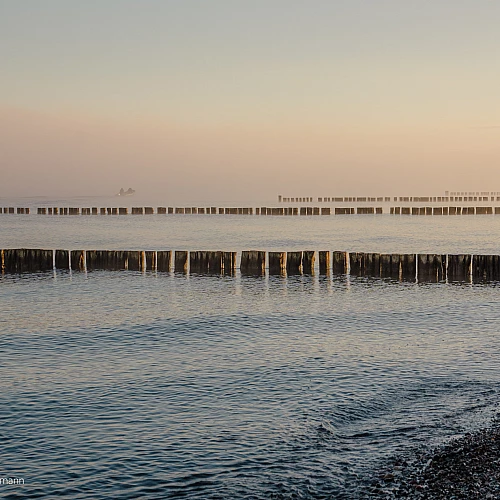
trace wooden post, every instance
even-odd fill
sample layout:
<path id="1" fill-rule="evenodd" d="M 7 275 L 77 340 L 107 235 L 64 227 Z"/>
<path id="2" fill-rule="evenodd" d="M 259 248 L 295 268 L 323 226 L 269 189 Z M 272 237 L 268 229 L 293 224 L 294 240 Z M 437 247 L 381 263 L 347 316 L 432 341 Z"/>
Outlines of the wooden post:
<path id="1" fill-rule="evenodd" d="M 332 254 L 332 270 L 333 274 L 339 275 L 347 273 L 347 256 L 346 252 L 333 251 Z"/>
<path id="2" fill-rule="evenodd" d="M 329 274 L 331 263 L 330 265 L 331 258 L 330 251 L 319 251 L 319 272 L 321 275 L 325 275 Z"/>
<path id="3" fill-rule="evenodd" d="M 286 270 L 288 275 L 294 275 L 301 274 L 302 270 L 302 252 L 287 252 L 286 257 Z M 271 268 L 271 260 L 270 262 L 270 270 Z M 282 255 L 277 253 L 275 254 Z"/>
<path id="4" fill-rule="evenodd" d="M 265 251 L 243 251 L 242 254 L 240 268 L 242 274 L 253 275 L 263 275 L 265 272 Z"/>
<path id="5" fill-rule="evenodd" d="M 188 252 L 186 251 L 175 251 L 174 258 L 174 271 L 177 272 L 181 273 L 185 273 L 187 272 L 188 260 Z"/>
<path id="6" fill-rule="evenodd" d="M 171 251 L 157 251 L 156 254 L 156 266 L 158 272 L 170 272 L 171 268 Z"/>
<path id="7" fill-rule="evenodd" d="M 223 252 L 222 255 L 222 262 L 223 272 L 226 274 L 232 275 L 234 274 L 236 269 L 236 265 L 237 253 L 235 252 Z"/>
<path id="8" fill-rule="evenodd" d="M 269 252 L 269 275 L 279 275 L 284 273 L 286 269 L 286 252 Z"/>
<path id="9" fill-rule="evenodd" d="M 220 274 L 222 271 L 223 262 L 222 264 L 222 252 L 218 251 L 212 251 L 208 252 L 207 251 L 208 272 L 212 274 Z"/>
<path id="10" fill-rule="evenodd" d="M 315 251 L 303 251 L 302 254 L 302 271 L 304 274 L 308 274 L 310 275 L 314 274 L 315 255 Z"/>
<path id="11" fill-rule="evenodd" d="M 145 266 L 143 270 L 156 270 L 157 266 L 156 261 L 156 252 L 154 251 L 144 251 Z"/>
<path id="12" fill-rule="evenodd" d="M 416 261 L 415 254 L 403 254 L 399 256 L 400 260 L 400 267 L 401 271 L 400 275 L 402 280 L 409 281 L 415 281 L 416 273 Z"/>
<path id="13" fill-rule="evenodd" d="M 461 254 L 455 255 L 448 255 L 448 260 L 447 273 L 448 281 L 452 282 L 456 281 L 460 282 L 464 281 L 468 281 L 470 277 L 471 259 L 471 255 Z M 477 256 L 473 257 L 476 258 Z"/>
<path id="14" fill-rule="evenodd" d="M 354 276 L 362 276 L 364 273 L 365 256 L 364 253 L 355 252 L 351 252 L 349 255 L 350 270 L 350 274 Z"/>
<path id="15" fill-rule="evenodd" d="M 418 254 L 418 280 L 426 282 L 439 282 L 446 278 L 446 255 L 430 254 Z"/>
<path id="16" fill-rule="evenodd" d="M 477 282 L 484 281 L 500 281 L 500 256 L 496 255 L 474 255 L 472 259 L 472 272 L 473 280 Z"/>
<path id="17" fill-rule="evenodd" d="M 380 277 L 380 254 L 376 253 L 365 253 L 364 256 L 364 265 L 363 274 L 368 277 Z"/>
<path id="18" fill-rule="evenodd" d="M 197 251 L 189 252 L 190 273 L 208 273 L 209 269 L 207 252 Z"/>

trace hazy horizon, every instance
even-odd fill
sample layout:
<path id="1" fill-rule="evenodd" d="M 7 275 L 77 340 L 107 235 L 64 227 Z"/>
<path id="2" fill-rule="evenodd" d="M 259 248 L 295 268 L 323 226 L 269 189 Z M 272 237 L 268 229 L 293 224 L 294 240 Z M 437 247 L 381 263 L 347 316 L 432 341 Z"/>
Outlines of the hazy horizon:
<path id="1" fill-rule="evenodd" d="M 184 200 L 271 199 L 282 196 L 441 195 L 446 191 L 500 191 L 500 99 L 498 95 L 500 69 L 496 61 L 500 5 L 485 1 L 440 1 L 401 5 L 397 0 L 313 2 L 280 1 L 245 4 L 219 0 L 205 4 L 192 1 L 109 1 L 102 5 L 78 4 L 55 0 L 18 3 L 0 0 L 2 79 L 0 83 L 0 197 L 43 196 L 107 196 L 132 186 L 141 196 L 164 197 L 180 202 Z"/>

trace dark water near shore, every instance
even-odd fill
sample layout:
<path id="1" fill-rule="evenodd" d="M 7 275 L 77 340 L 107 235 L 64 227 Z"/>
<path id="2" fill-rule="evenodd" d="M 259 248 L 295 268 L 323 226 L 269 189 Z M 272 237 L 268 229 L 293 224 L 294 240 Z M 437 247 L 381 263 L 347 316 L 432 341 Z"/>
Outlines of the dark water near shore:
<path id="1" fill-rule="evenodd" d="M 496 409 L 500 371 L 500 340 L 498 333 L 500 287 L 495 284 L 418 284 L 339 277 L 308 276 L 247 278 L 124 272 L 58 273 L 0 277 L 1 334 L 0 384 L 1 476 L 25 478 L 25 486 L 1 486 L 0 493 L 15 498 L 55 497 L 78 498 L 355 498 L 373 471 L 391 455 L 434 444 L 487 423 Z M 182 216 L 166 218 L 159 216 L 122 219 L 8 216 L 0 218 L 0 247 L 168 249 L 273 249 L 500 253 L 500 217 L 407 219 L 388 216 L 357 216 L 295 219 Z"/>

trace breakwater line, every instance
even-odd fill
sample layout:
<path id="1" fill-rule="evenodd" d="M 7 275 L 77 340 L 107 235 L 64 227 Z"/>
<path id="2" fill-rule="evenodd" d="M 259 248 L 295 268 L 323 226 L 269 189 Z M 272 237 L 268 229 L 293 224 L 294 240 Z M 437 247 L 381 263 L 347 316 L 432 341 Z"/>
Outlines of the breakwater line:
<path id="1" fill-rule="evenodd" d="M 392 215 L 435 216 L 470 215 L 500 215 L 500 206 L 476 206 L 472 205 L 432 206 L 392 206 L 388 207 L 376 206 L 365 206 L 321 207 L 317 206 L 289 207 L 155 207 L 100 207 L 40 207 L 36 208 L 36 215 L 57 216 L 104 216 L 145 215 L 220 215 L 267 216 L 321 216 L 344 215 L 377 215 L 388 214 Z M 11 215 L 32 215 L 35 211 L 28 207 L 0 207 L 0 214 Z"/>
<path id="2" fill-rule="evenodd" d="M 1 273 L 31 273 L 55 270 L 92 271 L 96 270 L 115 271 L 148 271 L 205 274 L 234 274 L 237 270 L 242 274 L 258 276 L 268 275 L 311 275 L 317 273 L 321 275 L 347 275 L 356 277 L 379 278 L 417 282 L 444 282 L 448 281 L 469 282 L 500 281 L 500 255 L 446 254 L 394 254 L 333 251 L 267 251 L 251 250 L 239 252 L 231 251 L 208 251 L 166 250 L 155 251 L 121 250 L 2 249 L 0 253 Z"/>

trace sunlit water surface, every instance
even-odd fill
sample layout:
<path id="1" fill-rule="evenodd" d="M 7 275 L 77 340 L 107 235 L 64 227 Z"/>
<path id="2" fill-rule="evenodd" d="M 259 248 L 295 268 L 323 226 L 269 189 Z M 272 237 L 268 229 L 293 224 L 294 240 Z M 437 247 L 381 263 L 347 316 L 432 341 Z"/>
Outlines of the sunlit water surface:
<path id="1" fill-rule="evenodd" d="M 393 455 L 436 444 L 487 423 L 497 406 L 500 369 L 499 309 L 500 288 L 494 283 L 415 284 L 337 276 L 249 277 L 239 275 L 226 277 L 126 272 L 59 272 L 0 277 L 1 334 L 0 382 L 1 476 L 25 478 L 25 486 L 2 486 L 0 493 L 15 498 L 200 498 L 356 498 L 373 471 Z M 223 216 L 52 217 L 0 216 L 0 247 L 223 250 L 337 250 L 393 252 L 440 252 L 500 253 L 500 217 L 416 217 L 366 216 L 275 218 Z"/>

